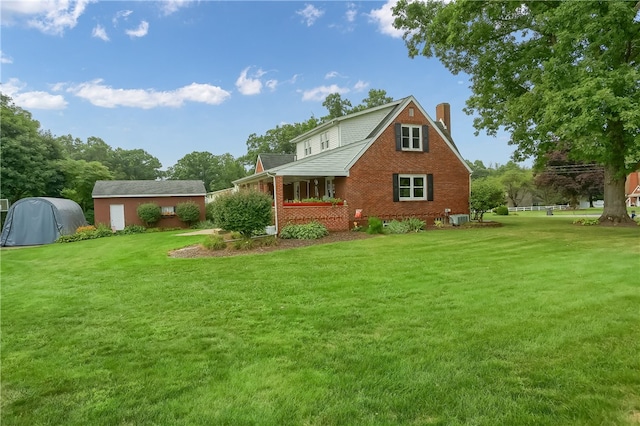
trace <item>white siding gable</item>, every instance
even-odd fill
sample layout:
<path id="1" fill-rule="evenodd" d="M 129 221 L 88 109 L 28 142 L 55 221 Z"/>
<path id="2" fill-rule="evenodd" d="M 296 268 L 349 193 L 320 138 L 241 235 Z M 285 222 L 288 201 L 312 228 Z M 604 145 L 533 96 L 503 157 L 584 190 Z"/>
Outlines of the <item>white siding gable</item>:
<path id="1" fill-rule="evenodd" d="M 309 153 L 305 154 L 305 147 L 309 146 L 311 149 L 311 156 L 323 152 L 321 144 L 323 135 L 326 133 L 329 141 L 329 149 L 333 149 L 339 146 L 339 129 L 337 125 L 326 129 L 323 131 L 301 141 L 296 144 L 296 150 L 297 158 L 300 159 L 309 156 Z"/>

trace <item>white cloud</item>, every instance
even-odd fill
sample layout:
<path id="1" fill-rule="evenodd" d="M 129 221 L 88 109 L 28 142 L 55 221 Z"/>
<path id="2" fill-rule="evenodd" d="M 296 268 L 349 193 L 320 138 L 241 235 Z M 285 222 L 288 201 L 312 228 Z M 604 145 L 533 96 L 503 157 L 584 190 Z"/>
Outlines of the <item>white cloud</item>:
<path id="1" fill-rule="evenodd" d="M 134 12 L 130 10 L 121 10 L 116 13 L 112 20 L 113 26 L 116 27 L 120 19 L 125 19 L 125 20 Z"/>
<path id="2" fill-rule="evenodd" d="M 10 57 L 4 54 L 4 52 L 0 51 L 0 63 L 7 64 L 11 64 L 13 63 L 13 59 Z"/>
<path id="3" fill-rule="evenodd" d="M 306 4 L 304 9 L 298 10 L 296 13 L 301 16 L 302 16 L 304 21 L 305 21 L 307 26 L 312 26 L 315 22 L 318 19 L 324 15 L 324 11 L 317 8 L 310 4 Z"/>
<path id="4" fill-rule="evenodd" d="M 354 3 L 348 3 L 347 6 L 347 11 L 345 15 L 347 22 L 352 23 L 354 22 L 357 15 L 357 11 L 356 6 Z"/>
<path id="5" fill-rule="evenodd" d="M 330 79 L 338 77 L 342 77 L 339 72 L 335 71 L 331 71 L 327 73 L 324 78 L 326 79 Z"/>
<path id="6" fill-rule="evenodd" d="M 172 14 L 179 10 L 181 8 L 188 6 L 193 1 L 189 0 L 166 0 L 161 2 L 161 9 L 165 16 Z"/>
<path id="7" fill-rule="evenodd" d="M 262 90 L 263 84 L 260 79 L 265 73 L 262 69 L 258 69 L 252 76 L 248 76 L 248 73 L 251 67 L 247 67 L 242 71 L 235 84 L 241 94 L 246 95 L 253 95 L 260 94 Z"/>
<path id="8" fill-rule="evenodd" d="M 66 108 L 67 103 L 62 95 L 54 95 L 47 92 L 39 91 L 28 91 L 22 92 L 26 85 L 17 79 L 13 78 L 6 83 L 0 85 L 0 88 L 3 94 L 10 96 L 15 104 L 26 109 L 36 109 L 57 110 Z"/>
<path id="9" fill-rule="evenodd" d="M 354 91 L 359 92 L 361 92 L 365 90 L 369 87 L 369 83 L 368 82 L 364 82 L 361 80 L 359 80 L 354 86 Z"/>
<path id="10" fill-rule="evenodd" d="M 383 34 L 396 38 L 401 38 L 404 32 L 393 27 L 393 22 L 395 18 L 392 14 L 392 9 L 397 4 L 397 0 L 389 0 L 379 9 L 372 9 L 368 15 L 371 22 L 377 24 L 379 31 Z"/>
<path id="11" fill-rule="evenodd" d="M 271 91 L 275 91 L 278 85 L 278 81 L 274 79 L 272 79 L 267 81 L 266 80 L 265 86 L 271 90 Z"/>
<path id="12" fill-rule="evenodd" d="M 103 27 L 99 24 L 97 24 L 95 28 L 94 28 L 92 32 L 92 36 L 98 38 L 102 39 L 104 41 L 109 41 L 109 38 L 104 27 Z"/>
<path id="13" fill-rule="evenodd" d="M 303 93 L 302 101 L 324 101 L 326 97 L 330 94 L 335 93 L 344 94 L 349 92 L 349 89 L 340 87 L 336 84 L 329 86 L 321 86 L 301 92 Z"/>
<path id="14" fill-rule="evenodd" d="M 216 86 L 194 83 L 172 91 L 156 91 L 152 89 L 115 89 L 104 84 L 101 79 L 90 81 L 69 87 L 68 91 L 79 97 L 87 100 L 97 106 L 111 108 L 122 106 L 137 108 L 148 109 L 159 107 L 180 107 L 187 101 L 218 105 L 230 98 L 230 92 Z"/>
<path id="15" fill-rule="evenodd" d="M 126 30 L 125 33 L 131 37 L 141 37 L 139 38 L 146 36 L 148 33 L 149 25 L 147 21 L 141 21 L 140 25 L 136 29 L 130 30 Z"/>
<path id="16" fill-rule="evenodd" d="M 55 35 L 63 35 L 65 30 L 74 28 L 76 25 L 80 16 L 84 13 L 86 6 L 95 0 L 51 0 L 47 1 L 6 1 L 2 2 L 2 13 L 8 16 L 3 16 L 3 23 L 12 22 L 24 17 L 28 18 L 27 25 L 37 29 L 46 34 Z"/>

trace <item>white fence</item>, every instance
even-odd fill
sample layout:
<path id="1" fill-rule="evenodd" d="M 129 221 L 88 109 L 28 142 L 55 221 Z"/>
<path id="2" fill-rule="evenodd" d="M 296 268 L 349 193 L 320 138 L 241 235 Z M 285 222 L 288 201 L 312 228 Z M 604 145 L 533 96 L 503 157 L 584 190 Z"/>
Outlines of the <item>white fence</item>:
<path id="1" fill-rule="evenodd" d="M 509 212 L 528 211 L 532 211 L 555 210 L 566 210 L 570 209 L 570 205 L 554 205 L 550 206 L 527 206 L 509 207 Z"/>

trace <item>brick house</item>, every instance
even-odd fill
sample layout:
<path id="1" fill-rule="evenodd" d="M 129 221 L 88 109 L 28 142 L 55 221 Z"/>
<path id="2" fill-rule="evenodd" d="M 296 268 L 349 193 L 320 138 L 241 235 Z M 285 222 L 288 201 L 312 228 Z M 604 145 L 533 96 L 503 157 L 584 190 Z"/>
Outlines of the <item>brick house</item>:
<path id="1" fill-rule="evenodd" d="M 626 179 L 625 184 L 626 205 L 629 207 L 640 207 L 640 170 L 629 174 Z"/>
<path id="2" fill-rule="evenodd" d="M 306 223 L 315 219 L 334 231 L 350 229 L 354 222 L 362 223 L 373 216 L 388 220 L 417 217 L 432 225 L 436 218 L 445 218 L 451 214 L 469 214 L 470 170 L 451 138 L 450 105 L 445 103 L 436 106 L 436 121 L 431 118 L 413 96 L 331 120 L 292 140 L 296 147 L 296 155 L 263 154 L 258 157 L 255 174 L 233 182 L 236 188 L 260 190 L 274 195 L 275 224 L 277 230 L 289 223 Z M 334 203 L 300 203 L 307 198 L 331 200 Z M 337 204 L 336 197 L 344 201 Z"/>
<path id="3" fill-rule="evenodd" d="M 100 180 L 95 183 L 92 195 L 94 202 L 94 224 L 106 224 L 116 230 L 120 230 L 129 225 L 145 225 L 137 216 L 137 207 L 141 204 L 154 202 L 162 208 L 162 217 L 157 226 L 166 228 L 181 227 L 187 227 L 175 214 L 176 205 L 183 202 L 192 201 L 200 207 L 200 221 L 205 220 L 205 200 L 206 190 L 202 181 L 194 180 L 169 180 L 163 181 L 141 180 L 118 181 L 114 180 Z"/>

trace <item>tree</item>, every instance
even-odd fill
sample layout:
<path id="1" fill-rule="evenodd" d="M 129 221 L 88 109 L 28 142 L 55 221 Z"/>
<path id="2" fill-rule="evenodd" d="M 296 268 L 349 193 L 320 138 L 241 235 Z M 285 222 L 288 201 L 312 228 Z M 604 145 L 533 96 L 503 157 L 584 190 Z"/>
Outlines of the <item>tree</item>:
<path id="1" fill-rule="evenodd" d="M 562 1 L 550 2 L 528 1 L 498 1 L 412 2 L 400 0 L 394 9 L 395 27 L 405 31 L 404 38 L 411 57 L 421 55 L 438 58 L 454 74 L 463 72 L 471 76 L 473 94 L 467 101 L 466 112 L 479 114 L 474 123 L 477 130 L 483 129 L 493 136 L 502 128 L 511 133 L 511 144 L 516 146 L 515 158 L 540 157 L 567 141 L 571 141 L 573 153 L 578 160 L 598 163 L 604 167 L 605 175 L 604 198 L 606 202 L 600 223 L 631 223 L 625 208 L 624 184 L 626 175 L 640 166 L 640 73 L 638 61 L 640 50 L 640 20 L 636 19 L 640 5 L 635 1 Z"/>
<path id="2" fill-rule="evenodd" d="M 464 160 L 467 164 L 472 170 L 471 179 L 474 180 L 484 178 L 495 174 L 496 170 L 490 167 L 486 167 L 481 160 L 476 160 L 472 162 L 468 160 Z"/>
<path id="3" fill-rule="evenodd" d="M 228 153 L 217 156 L 214 156 L 216 161 L 215 174 L 210 183 L 211 191 L 215 191 L 233 187 L 233 181 L 244 177 L 247 173 L 244 167 L 240 161 Z"/>
<path id="4" fill-rule="evenodd" d="M 0 198 L 7 198 L 12 203 L 24 197 L 39 196 L 59 197 L 64 183 L 58 164 L 59 160 L 63 158 L 63 151 L 59 143 L 47 132 L 42 132 L 38 121 L 34 120 L 29 112 L 15 105 L 9 97 L 0 94 L 0 179 L 1 183 Z"/>
<path id="5" fill-rule="evenodd" d="M 388 103 L 393 102 L 393 98 L 387 96 L 386 90 L 374 89 L 370 89 L 368 93 L 368 97 L 363 99 L 362 103 L 351 109 L 348 113 L 352 113 L 387 104 Z"/>
<path id="6" fill-rule="evenodd" d="M 329 115 L 323 118 L 326 121 L 330 121 L 329 120 L 343 116 L 349 113 L 352 107 L 351 102 L 347 99 L 343 99 L 339 93 L 332 93 L 327 96 L 322 104 L 328 111 Z"/>
<path id="7" fill-rule="evenodd" d="M 121 148 L 117 148 L 112 153 L 110 162 L 112 171 L 116 180 L 154 180 L 163 177 L 164 173 L 161 169 L 162 165 L 158 159 L 142 149 L 125 150 Z"/>
<path id="8" fill-rule="evenodd" d="M 92 193 L 96 180 L 113 180 L 113 175 L 106 166 L 97 161 L 88 162 L 84 160 L 80 160 L 64 159 L 59 162 L 60 168 L 65 177 L 66 186 L 62 191 L 62 195 L 66 198 L 74 200 L 82 207 L 83 211 L 93 210 L 93 202 Z"/>
<path id="9" fill-rule="evenodd" d="M 523 200 L 526 196 L 532 193 L 533 179 L 531 170 L 522 167 L 510 160 L 506 165 L 500 167 L 497 170 L 499 180 L 503 186 L 507 199 L 510 200 L 514 207 L 517 207 Z"/>
<path id="10" fill-rule="evenodd" d="M 470 207 L 474 214 L 474 219 L 478 220 L 482 223 L 484 213 L 504 204 L 504 192 L 501 183 L 495 178 L 484 178 L 472 181 L 471 186 L 470 203 Z"/>
<path id="11" fill-rule="evenodd" d="M 537 172 L 534 181 L 537 187 L 542 191 L 551 193 L 555 192 L 561 194 L 574 207 L 578 205 L 580 197 L 587 197 L 590 202 L 590 206 L 593 207 L 593 201 L 598 197 L 602 196 L 604 188 L 604 174 L 602 168 L 595 164 L 589 164 L 569 160 L 569 152 L 564 150 L 556 150 L 545 155 L 538 166 L 541 170 Z"/>
<path id="12" fill-rule="evenodd" d="M 169 167 L 167 171 L 167 178 L 171 180 L 201 180 L 204 184 L 207 192 L 211 191 L 210 184 L 216 173 L 215 168 L 217 164 L 214 155 L 208 152 L 193 152 L 181 158 L 173 167 Z"/>

